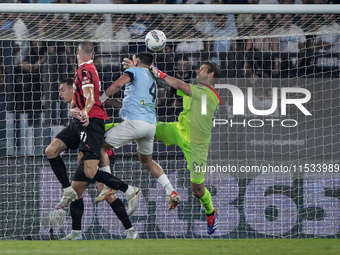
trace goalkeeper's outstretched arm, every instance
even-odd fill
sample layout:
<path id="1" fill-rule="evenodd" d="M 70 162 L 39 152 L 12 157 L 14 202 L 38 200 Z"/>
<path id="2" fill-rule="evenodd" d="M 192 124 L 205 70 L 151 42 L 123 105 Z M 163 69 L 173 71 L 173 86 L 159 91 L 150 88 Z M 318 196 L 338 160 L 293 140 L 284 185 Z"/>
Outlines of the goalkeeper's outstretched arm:
<path id="1" fill-rule="evenodd" d="M 159 78 L 167 83 L 167 84 L 176 89 L 178 89 L 190 95 L 191 95 L 191 90 L 190 86 L 186 83 L 161 71 L 157 69 L 158 68 L 153 65 L 150 68 L 150 72 L 155 76 L 153 77 Z"/>

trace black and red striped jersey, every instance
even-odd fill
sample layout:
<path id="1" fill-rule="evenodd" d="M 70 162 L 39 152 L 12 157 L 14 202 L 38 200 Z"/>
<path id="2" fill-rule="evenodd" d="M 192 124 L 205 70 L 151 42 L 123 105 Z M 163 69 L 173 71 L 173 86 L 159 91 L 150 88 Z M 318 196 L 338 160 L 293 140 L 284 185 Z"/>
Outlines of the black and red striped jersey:
<path id="1" fill-rule="evenodd" d="M 95 103 L 91 109 L 88 114 L 90 118 L 98 118 L 107 120 L 108 118 L 106 111 L 99 98 L 100 94 L 101 85 L 97 70 L 92 60 L 81 64 L 78 69 L 75 76 L 74 80 L 73 89 L 73 98 L 74 102 L 78 108 L 83 109 L 86 103 L 86 99 L 83 94 L 83 88 L 88 87 L 94 87 L 94 95 Z"/>

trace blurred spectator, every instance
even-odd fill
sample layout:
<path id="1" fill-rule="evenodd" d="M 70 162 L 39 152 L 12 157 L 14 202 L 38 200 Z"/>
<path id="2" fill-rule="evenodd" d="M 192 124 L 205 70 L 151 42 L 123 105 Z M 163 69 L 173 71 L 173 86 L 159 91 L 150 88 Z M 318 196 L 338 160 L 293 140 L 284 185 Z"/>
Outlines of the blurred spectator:
<path id="1" fill-rule="evenodd" d="M 6 72 L 10 78 L 8 81 L 11 82 L 13 81 L 13 53 L 14 55 L 13 49 L 14 41 L 10 40 L 1 40 L 0 43 L 0 64 L 3 64 Z M 2 18 L 0 20 L 0 35 L 8 36 L 12 36 L 14 32 L 13 30 L 13 26 L 14 24 L 12 19 L 10 19 L 8 14 L 4 13 L 3 15 L 2 13 Z"/>
<path id="2" fill-rule="evenodd" d="M 259 3 L 260 4 L 278 4 L 278 0 L 260 0 Z"/>
<path id="3" fill-rule="evenodd" d="M 7 105 L 6 98 L 6 90 L 5 67 L 2 65 L 0 65 L 0 131 L 1 129 L 0 136 L 0 152 L 2 155 L 5 154 L 7 149 L 6 138 L 8 138 L 8 132 L 6 132 L 7 126 L 8 117 L 6 115 L 6 103 Z"/>
<path id="4" fill-rule="evenodd" d="M 44 107 L 46 108 L 45 115 L 48 119 L 51 115 L 51 117 L 54 122 L 56 122 L 52 124 L 66 125 L 68 121 L 69 111 L 66 104 L 61 104 L 59 98 L 59 81 L 63 80 L 74 75 L 75 71 L 75 53 L 71 42 L 53 41 L 48 42 L 47 59 L 47 66 L 45 82 L 43 86 L 45 103 Z M 59 123 L 59 116 L 61 121 Z M 60 108 L 60 113 L 58 112 Z"/>
<path id="5" fill-rule="evenodd" d="M 211 0 L 188 0 L 184 3 L 189 4 L 211 4 Z"/>
<path id="6" fill-rule="evenodd" d="M 115 4 L 129 4 L 130 2 L 130 0 L 112 0 L 112 3 Z"/>
<path id="7" fill-rule="evenodd" d="M 17 64 L 21 63 L 23 59 L 27 54 L 28 48 L 28 42 L 22 39 L 26 39 L 29 35 L 29 31 L 27 26 L 24 21 L 28 15 L 26 14 L 15 14 L 11 15 L 11 19 L 13 19 L 13 29 L 16 40 L 17 39 L 15 43 L 16 45 L 20 46 L 18 52 L 16 52 L 16 59 Z"/>
<path id="8" fill-rule="evenodd" d="M 186 83 L 191 83 L 193 76 L 193 72 L 192 68 L 189 63 L 189 59 L 187 58 L 179 58 L 176 60 L 175 67 L 175 73 L 174 77 L 184 81 Z"/>
<path id="9" fill-rule="evenodd" d="M 206 43 L 205 50 L 214 53 L 210 56 L 210 60 L 219 64 L 226 65 L 228 60 L 225 56 L 221 59 L 220 53 L 227 53 L 231 51 L 235 51 L 237 45 L 236 40 L 230 39 L 238 35 L 235 18 L 234 14 L 215 14 L 213 15 L 200 15 L 196 17 L 198 22 L 197 22 L 196 26 L 202 34 L 203 34 L 210 39 Z"/>
<path id="10" fill-rule="evenodd" d="M 56 0 L 55 3 L 68 4 L 73 3 L 73 1 L 71 0 Z"/>
<path id="11" fill-rule="evenodd" d="M 164 121 L 166 121 L 167 110 L 168 106 L 168 100 L 167 98 L 168 92 L 165 88 L 161 87 L 158 88 L 157 106 L 157 113 L 158 121 L 166 122 Z"/>
<path id="12" fill-rule="evenodd" d="M 12 30 L 13 26 L 13 21 L 9 18 L 7 13 L 3 13 L 1 16 L 0 23 L 0 34 L 4 33 L 9 34 L 13 32 Z"/>
<path id="13" fill-rule="evenodd" d="M 158 15 L 152 14 L 135 14 L 136 18 L 134 22 L 130 25 L 130 29 L 131 35 L 133 39 L 144 39 L 146 35 L 149 31 L 154 29 L 158 27 L 161 23 L 161 17 L 158 17 Z M 131 42 L 129 45 L 129 52 L 132 53 L 138 53 L 143 52 L 147 50 L 144 42 Z"/>
<path id="14" fill-rule="evenodd" d="M 155 16 L 150 14 L 136 14 L 136 20 L 131 24 L 130 29 L 133 36 L 138 37 L 144 37 L 147 33 L 148 31 L 153 29 L 155 28 L 152 24 L 153 19 L 154 21 Z"/>
<path id="15" fill-rule="evenodd" d="M 100 28 L 101 24 L 105 23 L 108 20 L 110 20 L 111 16 L 106 14 L 94 13 L 96 14 L 91 14 L 89 17 L 89 21 L 86 26 L 86 32 L 90 34 L 92 36 L 96 33 L 99 28 Z M 107 15 L 107 20 L 106 18 Z"/>
<path id="16" fill-rule="evenodd" d="M 69 31 L 68 30 L 69 35 L 67 36 L 77 39 L 85 40 L 91 38 L 91 36 L 88 31 L 89 31 L 89 27 L 91 23 L 92 14 L 72 13 L 69 15 L 69 19 L 67 24 Z"/>
<path id="17" fill-rule="evenodd" d="M 213 16 L 212 15 L 204 14 L 196 14 L 194 17 L 194 26 L 196 30 L 202 34 L 205 34 L 206 30 L 207 25 L 208 27 L 209 22 L 208 18 Z"/>
<path id="18" fill-rule="evenodd" d="M 262 69 L 262 76 L 267 78 L 271 76 L 271 74 L 278 75 L 279 69 L 279 64 L 280 64 L 278 55 L 279 51 L 279 46 L 277 38 L 273 37 L 263 37 L 270 34 L 269 21 L 267 15 L 261 15 L 254 20 L 254 30 L 250 34 L 250 36 L 255 36 L 257 35 L 262 37 L 260 38 L 248 38 L 245 51 L 251 53 L 249 57 L 255 60 L 260 68 Z M 255 52 L 267 53 L 266 55 L 262 54 L 260 55 L 260 59 L 256 57 Z M 272 52 L 274 52 L 277 54 L 274 58 Z"/>
<path id="19" fill-rule="evenodd" d="M 237 25 L 238 31 L 240 35 L 248 35 L 248 31 L 253 25 L 254 16 L 258 16 L 254 14 L 237 14 Z M 248 4 L 258 4 L 259 2 L 259 0 L 248 0 L 247 3 Z"/>
<path id="20" fill-rule="evenodd" d="M 1 103 L 5 102 L 6 83 L 5 66 L 1 64 L 0 67 L 0 90 L 1 100 L 2 98 Z M 3 110 L 2 108 L 1 110 Z"/>
<path id="21" fill-rule="evenodd" d="M 228 52 L 231 50 L 235 50 L 236 46 L 236 41 L 229 39 L 228 40 L 222 38 L 224 37 L 233 37 L 238 35 L 237 31 L 235 18 L 233 14 L 226 14 L 228 15 L 220 14 L 215 14 L 210 21 L 207 26 L 204 33 L 210 37 L 214 38 L 212 45 L 211 50 L 215 52 Z"/>
<path id="22" fill-rule="evenodd" d="M 329 53 L 329 56 L 321 56 L 317 58 L 317 65 L 322 66 L 334 66 L 338 67 L 339 57 L 338 55 L 340 50 L 340 26 L 337 22 L 337 18 L 335 14 L 323 14 L 324 22 L 322 26 L 318 30 L 319 34 L 315 38 L 314 46 L 315 50 L 321 53 Z M 333 53 L 337 53 L 333 57 Z"/>
<path id="23" fill-rule="evenodd" d="M 260 4 L 301 4 L 308 1 L 314 1 L 312 0 L 260 0 L 259 3 Z"/>
<path id="24" fill-rule="evenodd" d="M 93 4 L 112 4 L 113 0 L 91 0 L 90 3 Z"/>
<path id="25" fill-rule="evenodd" d="M 55 0 L 29 0 L 30 3 L 44 4 L 45 3 L 50 4 L 55 2 Z"/>
<path id="26" fill-rule="evenodd" d="M 316 4 L 328 4 L 329 0 L 314 0 L 313 3 Z"/>
<path id="27" fill-rule="evenodd" d="M 128 26 L 128 20 L 131 14 L 113 14 L 110 21 L 102 23 L 98 28 L 94 35 L 96 39 L 100 40 L 97 47 L 96 54 L 95 63 L 99 72 L 103 72 L 109 75 L 113 72 L 119 72 L 121 64 L 121 54 L 128 52 L 128 44 L 131 38 L 131 33 Z M 115 78 L 110 77 L 109 82 L 115 80 Z M 121 40 L 119 42 L 113 40 Z"/>
<path id="28" fill-rule="evenodd" d="M 194 23 L 192 17 L 180 15 L 177 18 L 177 22 L 178 24 L 182 24 L 181 30 L 179 31 L 178 32 L 180 36 L 178 39 L 182 39 L 180 38 L 187 39 L 178 43 L 175 50 L 177 52 L 196 52 L 203 51 L 205 50 L 205 46 L 202 40 L 189 40 L 191 39 L 195 39 L 195 38 L 199 33 L 195 28 Z"/>
<path id="29" fill-rule="evenodd" d="M 166 70 L 164 71 L 170 75 L 170 76 L 174 76 L 175 56 L 174 48 L 175 46 L 173 42 L 167 42 L 163 50 L 163 53 L 165 54 L 157 54 L 156 57 L 156 61 L 157 67 L 161 70 Z"/>
<path id="30" fill-rule="evenodd" d="M 177 22 L 177 16 L 179 15 L 169 14 L 163 14 L 162 16 L 162 20 L 159 29 L 163 31 L 168 39 L 173 38 L 175 38 L 178 32 L 178 27 L 180 26 Z"/>
<path id="31" fill-rule="evenodd" d="M 31 41 L 28 54 L 22 62 L 19 72 L 15 81 L 16 91 L 19 94 L 16 94 L 16 101 L 20 102 L 21 101 L 23 102 L 22 109 L 29 114 L 30 124 L 34 123 L 31 121 L 39 120 L 38 116 L 41 111 L 42 89 L 43 69 L 43 65 L 47 58 L 46 54 L 47 48 L 44 42 L 38 41 Z"/>
<path id="32" fill-rule="evenodd" d="M 244 67 L 243 74 L 244 78 L 246 78 L 251 79 L 255 81 L 261 77 L 262 77 L 262 72 L 258 64 L 254 59 L 250 58 L 248 59 L 246 59 L 244 63 Z"/>
<path id="33" fill-rule="evenodd" d="M 279 48 L 280 52 L 287 53 L 304 53 L 306 49 L 305 47 L 306 39 L 303 32 L 301 28 L 294 24 L 293 19 L 293 15 L 289 14 L 282 15 L 282 27 L 275 29 L 274 34 L 285 35 L 278 38 L 279 40 Z M 281 69 L 290 70 L 293 68 L 297 68 L 301 66 L 302 58 L 296 54 L 292 57 L 288 56 L 288 61 L 283 61 L 283 66 L 281 66 Z"/>
<path id="34" fill-rule="evenodd" d="M 223 3 L 226 4 L 245 4 L 246 2 L 246 0 L 223 0 Z"/>

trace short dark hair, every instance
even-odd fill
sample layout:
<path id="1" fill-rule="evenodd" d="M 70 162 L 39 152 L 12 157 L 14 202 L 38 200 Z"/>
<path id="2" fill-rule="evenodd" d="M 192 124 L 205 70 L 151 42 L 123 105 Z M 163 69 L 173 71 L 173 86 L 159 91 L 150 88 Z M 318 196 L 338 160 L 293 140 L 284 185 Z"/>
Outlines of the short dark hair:
<path id="1" fill-rule="evenodd" d="M 215 63 L 210 61 L 206 61 L 201 64 L 203 65 L 207 65 L 208 67 L 208 73 L 214 72 L 214 77 L 212 78 L 220 78 L 221 76 L 221 72 L 220 67 Z"/>
<path id="2" fill-rule="evenodd" d="M 154 58 L 153 54 L 152 54 L 148 52 L 143 52 L 138 54 L 137 53 L 136 58 L 138 58 L 140 60 L 141 64 L 148 66 L 151 66 L 153 64 Z"/>
<path id="3" fill-rule="evenodd" d="M 74 78 L 68 78 L 63 80 L 62 79 L 61 84 L 64 83 L 66 83 L 69 87 L 73 87 L 74 80 L 72 79 Z"/>
<path id="4" fill-rule="evenodd" d="M 79 47 L 82 51 L 84 54 L 91 55 L 94 51 L 94 46 L 92 42 L 90 41 L 82 41 L 81 43 L 80 41 Z"/>

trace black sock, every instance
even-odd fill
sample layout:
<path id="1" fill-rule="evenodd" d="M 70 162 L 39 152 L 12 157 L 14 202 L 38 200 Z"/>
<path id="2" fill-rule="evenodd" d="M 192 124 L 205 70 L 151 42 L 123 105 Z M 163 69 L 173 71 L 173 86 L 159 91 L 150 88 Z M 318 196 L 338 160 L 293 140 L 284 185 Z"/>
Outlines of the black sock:
<path id="1" fill-rule="evenodd" d="M 132 227 L 132 225 L 130 221 L 129 216 L 128 216 L 124 205 L 122 201 L 118 198 L 115 201 L 110 204 L 111 207 L 119 219 L 122 223 L 126 230 Z"/>
<path id="2" fill-rule="evenodd" d="M 70 209 L 72 220 L 72 230 L 81 230 L 81 222 L 84 210 L 84 207 L 83 198 L 76 200 L 75 201 L 71 203 Z"/>
<path id="3" fill-rule="evenodd" d="M 70 182 L 67 175 L 66 167 L 63 160 L 60 155 L 55 158 L 51 159 L 48 159 L 50 163 L 52 169 L 54 173 L 58 179 L 60 183 L 61 183 L 63 188 L 66 188 L 71 186 Z"/>
<path id="4" fill-rule="evenodd" d="M 125 193 L 128 188 L 128 185 L 121 180 L 109 173 L 99 170 L 98 170 L 96 175 L 95 175 L 93 179 L 98 182 L 101 182 L 114 189 L 119 190 Z"/>

